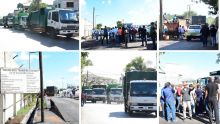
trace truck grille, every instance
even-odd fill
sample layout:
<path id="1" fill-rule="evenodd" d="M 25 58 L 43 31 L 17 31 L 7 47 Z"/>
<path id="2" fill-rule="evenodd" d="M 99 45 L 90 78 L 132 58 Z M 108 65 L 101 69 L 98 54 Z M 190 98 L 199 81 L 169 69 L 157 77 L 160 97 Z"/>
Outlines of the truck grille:
<path id="1" fill-rule="evenodd" d="M 67 26 L 67 29 L 79 29 L 79 26 L 73 26 L 75 25 L 71 26 Z"/>
<path id="2" fill-rule="evenodd" d="M 138 106 L 157 106 L 153 103 L 138 103 Z"/>

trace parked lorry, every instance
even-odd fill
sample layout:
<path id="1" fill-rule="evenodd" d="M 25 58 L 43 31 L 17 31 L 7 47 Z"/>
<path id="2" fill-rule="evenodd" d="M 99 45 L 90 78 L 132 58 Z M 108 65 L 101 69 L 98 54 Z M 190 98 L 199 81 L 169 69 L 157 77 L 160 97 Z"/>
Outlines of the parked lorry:
<path id="1" fill-rule="evenodd" d="M 96 103 L 96 101 L 103 101 L 103 103 L 105 103 L 107 98 L 106 90 L 107 86 L 105 85 L 93 85 L 92 88 L 92 92 L 93 90 L 92 95 L 92 103 Z"/>
<path id="2" fill-rule="evenodd" d="M 110 104 L 113 102 L 115 102 L 119 104 L 119 103 L 123 103 L 123 97 L 122 88 L 111 88 L 108 90 L 108 94 L 106 95 L 108 95 L 108 99 L 107 103 Z"/>
<path id="3" fill-rule="evenodd" d="M 157 80 L 157 72 L 148 72 L 132 71 L 134 72 L 129 72 L 125 73 L 125 75 L 123 79 L 123 87 L 124 105 L 124 109 L 126 113 L 129 113 L 129 115 L 133 114 L 133 112 L 154 112 L 156 115 L 157 116 L 157 83 L 156 78 Z"/>
<path id="4" fill-rule="evenodd" d="M 48 34 L 52 37 L 54 38 L 58 35 L 63 35 L 67 37 L 68 38 L 72 37 L 74 33 L 78 33 L 79 29 L 79 21 L 78 21 L 76 13 L 72 10 L 68 9 L 57 9 L 45 8 L 41 8 L 40 10 L 32 12 L 29 15 L 27 21 L 28 28 L 32 31 L 36 31 L 35 32 Z"/>
<path id="5" fill-rule="evenodd" d="M 58 88 L 55 86 L 47 86 L 46 88 L 46 92 L 47 96 L 55 96 L 58 92 Z"/>
<path id="6" fill-rule="evenodd" d="M 83 93 L 85 96 L 85 102 L 88 101 L 93 101 L 92 95 L 93 91 L 92 89 L 83 89 Z"/>
<path id="7" fill-rule="evenodd" d="M 4 28 L 12 28 L 13 24 L 13 15 L 14 14 L 10 13 L 6 16 L 3 16 L 3 22 Z"/>
<path id="8" fill-rule="evenodd" d="M 16 10 L 14 11 L 13 24 L 13 28 L 20 29 L 26 29 L 27 27 L 26 23 L 27 24 L 28 13 L 22 10 Z"/>

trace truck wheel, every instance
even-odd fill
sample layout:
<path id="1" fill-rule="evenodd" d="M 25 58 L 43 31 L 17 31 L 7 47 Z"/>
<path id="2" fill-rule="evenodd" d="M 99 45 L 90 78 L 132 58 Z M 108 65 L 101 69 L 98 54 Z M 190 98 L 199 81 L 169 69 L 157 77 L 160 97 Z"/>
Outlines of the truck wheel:
<path id="1" fill-rule="evenodd" d="M 55 39 L 57 36 L 56 32 L 53 28 L 52 30 L 51 28 L 50 33 L 51 38 Z"/>
<path id="2" fill-rule="evenodd" d="M 67 34 L 66 37 L 68 38 L 70 38 L 74 35 L 72 34 Z"/>
<path id="3" fill-rule="evenodd" d="M 190 41 L 191 39 L 191 37 L 187 36 L 187 41 Z"/>

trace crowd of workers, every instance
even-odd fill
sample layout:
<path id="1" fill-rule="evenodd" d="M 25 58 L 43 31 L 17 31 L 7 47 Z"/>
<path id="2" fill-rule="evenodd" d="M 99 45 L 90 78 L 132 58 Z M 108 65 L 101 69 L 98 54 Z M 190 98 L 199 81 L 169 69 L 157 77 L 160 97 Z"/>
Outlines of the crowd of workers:
<path id="1" fill-rule="evenodd" d="M 183 117 L 182 119 L 184 122 L 186 118 L 187 119 L 187 107 L 188 109 L 189 117 L 188 117 L 191 121 L 194 117 L 204 118 L 202 117 L 208 117 L 209 119 L 209 123 L 212 124 L 215 120 L 216 124 L 219 124 L 219 106 L 220 102 L 219 79 L 218 77 L 212 78 L 211 77 L 208 79 L 208 83 L 207 85 L 203 87 L 198 84 L 187 84 L 187 82 L 182 82 L 184 83 L 177 86 L 172 85 L 170 82 L 165 83 L 165 85 L 162 89 L 161 92 L 161 96 L 160 100 L 162 112 L 161 117 L 165 119 L 169 122 L 171 121 L 173 122 L 177 121 L 176 116 L 177 113 L 181 114 L 182 113 L 183 113 Z"/>
<path id="2" fill-rule="evenodd" d="M 156 50 L 156 40 L 157 36 L 156 25 L 153 21 L 150 26 L 150 28 L 148 32 L 145 26 L 140 26 L 137 30 L 137 28 L 131 26 L 131 27 L 125 25 L 121 27 L 114 27 L 110 29 L 106 27 L 100 30 L 97 29 L 92 31 L 92 37 L 96 39 L 96 41 L 101 41 L 101 44 L 104 45 L 104 42 L 105 40 L 107 45 L 111 43 L 109 42 L 115 43 L 119 45 L 120 45 L 124 44 L 126 48 L 128 47 L 128 43 L 131 42 L 136 42 L 138 38 L 139 39 L 140 39 L 142 43 L 141 46 L 145 46 L 147 49 L 148 43 L 148 39 L 151 39 L 153 43 L 153 49 Z"/>

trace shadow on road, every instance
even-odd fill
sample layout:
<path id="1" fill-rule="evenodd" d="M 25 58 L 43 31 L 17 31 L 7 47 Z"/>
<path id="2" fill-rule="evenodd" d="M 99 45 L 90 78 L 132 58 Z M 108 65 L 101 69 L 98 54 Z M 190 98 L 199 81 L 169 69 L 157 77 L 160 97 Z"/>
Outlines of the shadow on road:
<path id="1" fill-rule="evenodd" d="M 109 117 L 122 118 L 156 118 L 156 116 L 151 113 L 134 113 L 131 115 L 126 114 L 128 113 L 122 112 L 111 112 L 109 115 Z"/>
<path id="2" fill-rule="evenodd" d="M 32 32 L 27 30 L 23 31 L 22 30 L 8 29 L 13 33 L 22 33 L 28 38 L 34 40 L 38 42 L 44 46 L 49 47 L 58 47 L 62 48 L 66 50 L 79 50 L 79 40 L 73 39 L 74 38 L 69 38 L 57 36 L 57 38 L 55 39 L 50 38 L 48 35 L 38 34 L 40 33 Z"/>

